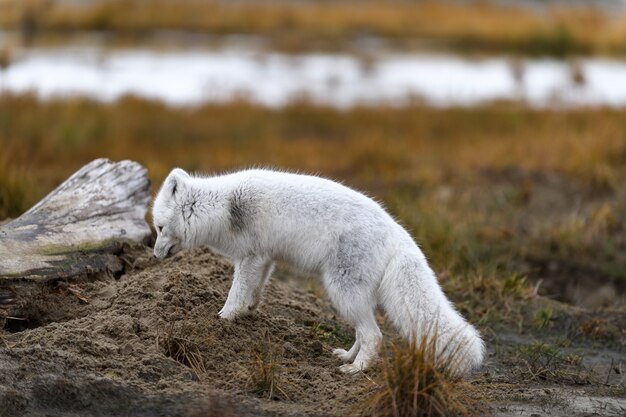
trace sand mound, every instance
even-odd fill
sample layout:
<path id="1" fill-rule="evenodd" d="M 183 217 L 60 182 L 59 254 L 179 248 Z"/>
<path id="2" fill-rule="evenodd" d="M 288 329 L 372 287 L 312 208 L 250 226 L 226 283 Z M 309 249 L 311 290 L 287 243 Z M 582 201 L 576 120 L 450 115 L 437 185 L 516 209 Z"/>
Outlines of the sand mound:
<path id="1" fill-rule="evenodd" d="M 232 268 L 229 263 L 205 250 L 182 253 L 161 263 L 150 259 L 150 248 L 134 248 L 127 272 L 119 278 L 101 277 L 65 286 L 44 289 L 21 308 L 29 320 L 16 325 L 14 320 L 7 321 L 0 338 L 0 415 L 118 416 L 273 415 L 344 415 L 353 406 L 357 392 L 371 384 L 367 379 L 348 377 L 338 371 L 338 361 L 329 354 L 334 346 L 348 347 L 352 341 L 352 331 L 337 320 L 327 300 L 276 278 L 270 281 L 262 305 L 254 315 L 229 322 L 218 319 L 217 314 L 225 300 L 231 282 Z M 269 393 L 254 380 L 259 367 L 267 364 L 276 368 L 277 385 L 268 401 Z"/>

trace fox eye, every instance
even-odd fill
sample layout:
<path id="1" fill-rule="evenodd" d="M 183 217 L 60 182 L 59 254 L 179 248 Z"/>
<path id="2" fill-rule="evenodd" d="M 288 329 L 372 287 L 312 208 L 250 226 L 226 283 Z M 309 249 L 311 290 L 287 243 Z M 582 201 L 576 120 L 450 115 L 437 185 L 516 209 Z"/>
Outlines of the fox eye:
<path id="1" fill-rule="evenodd" d="M 163 226 L 157 226 L 158 231 L 161 232 L 162 232 L 163 228 Z"/>

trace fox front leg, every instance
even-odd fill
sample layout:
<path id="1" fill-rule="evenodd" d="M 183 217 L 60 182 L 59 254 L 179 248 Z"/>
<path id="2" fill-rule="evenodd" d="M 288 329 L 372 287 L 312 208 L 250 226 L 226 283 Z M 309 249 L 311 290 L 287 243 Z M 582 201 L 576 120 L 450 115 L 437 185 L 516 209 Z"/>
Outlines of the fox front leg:
<path id="1" fill-rule="evenodd" d="M 233 319 L 239 316 L 250 313 L 255 310 L 260 301 L 262 290 L 265 283 L 273 270 L 273 263 L 269 260 L 257 257 L 249 257 L 236 262 L 233 281 L 225 304 L 219 313 L 220 317 L 226 319 Z"/>

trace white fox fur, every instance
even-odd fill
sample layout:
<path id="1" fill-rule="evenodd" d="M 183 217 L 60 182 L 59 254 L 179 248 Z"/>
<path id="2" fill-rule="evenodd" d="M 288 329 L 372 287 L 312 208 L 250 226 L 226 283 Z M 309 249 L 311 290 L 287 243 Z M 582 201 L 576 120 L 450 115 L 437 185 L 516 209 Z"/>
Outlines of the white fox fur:
<path id="1" fill-rule="evenodd" d="M 454 308 L 446 297 L 420 249 L 408 233 L 378 204 L 364 195 L 338 183 L 318 177 L 265 170 L 247 170 L 214 177 L 194 177 L 179 169 L 174 169 L 164 182 L 153 204 L 153 217 L 157 235 L 154 251 L 156 257 L 161 258 L 182 250 L 205 245 L 234 261 L 234 279 L 225 304 L 218 315 L 226 320 L 254 311 L 259 304 L 263 286 L 272 272 L 274 261 L 283 261 L 302 270 L 321 274 L 324 285 L 335 308 L 356 330 L 356 341 L 350 350 L 335 349 L 333 353 L 346 363 L 339 368 L 344 372 L 353 373 L 365 369 L 377 357 L 382 335 L 375 319 L 375 309 L 379 304 L 406 339 L 437 336 L 437 352 L 442 355 L 455 350 L 458 363 L 452 367 L 462 374 L 480 365 L 484 355 L 484 345 L 478 333 Z"/>

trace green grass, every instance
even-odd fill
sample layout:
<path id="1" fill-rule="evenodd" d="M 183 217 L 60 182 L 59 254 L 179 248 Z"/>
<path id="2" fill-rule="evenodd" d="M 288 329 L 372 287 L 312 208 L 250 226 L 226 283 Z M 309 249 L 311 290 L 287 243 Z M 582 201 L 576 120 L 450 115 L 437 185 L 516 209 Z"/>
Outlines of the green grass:
<path id="1" fill-rule="evenodd" d="M 593 376 L 590 370 L 583 365 L 583 358 L 579 355 L 565 353 L 564 347 L 568 342 L 564 342 L 555 345 L 543 342 L 535 342 L 536 343 L 518 347 L 518 356 L 520 363 L 518 366 L 518 373 L 524 378 L 528 378 L 532 380 L 556 382 L 581 385 L 590 383 Z"/>
<path id="2" fill-rule="evenodd" d="M 535 315 L 534 322 L 538 329 L 542 329 L 544 328 L 551 327 L 555 319 L 554 313 L 551 308 L 544 308 L 537 311 Z"/>
<path id="3" fill-rule="evenodd" d="M 311 337 L 322 341 L 333 346 L 348 346 L 354 343 L 354 337 L 352 333 L 348 332 L 337 323 L 322 323 L 314 321 L 305 322 L 305 325 L 309 326 L 309 330 Z"/>

